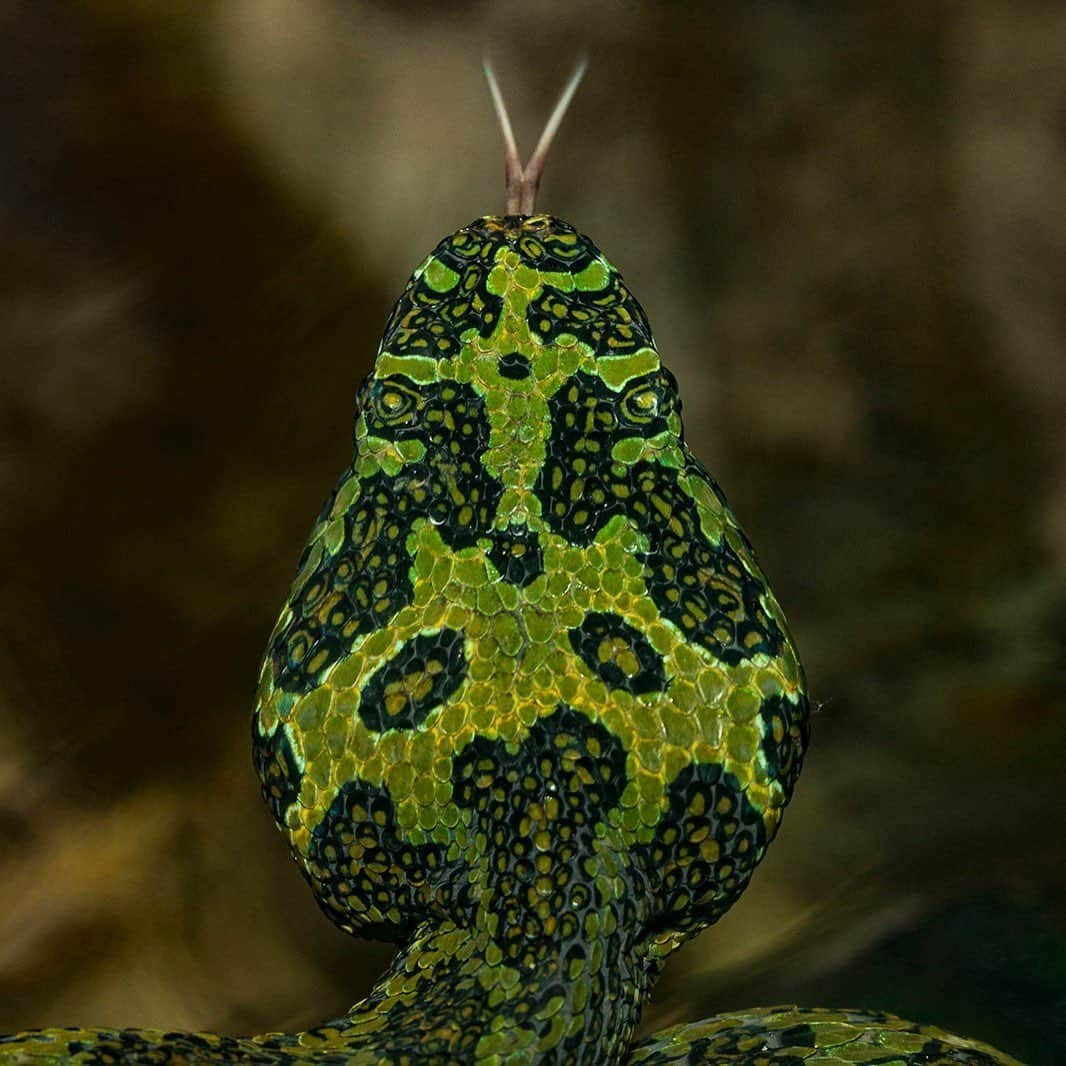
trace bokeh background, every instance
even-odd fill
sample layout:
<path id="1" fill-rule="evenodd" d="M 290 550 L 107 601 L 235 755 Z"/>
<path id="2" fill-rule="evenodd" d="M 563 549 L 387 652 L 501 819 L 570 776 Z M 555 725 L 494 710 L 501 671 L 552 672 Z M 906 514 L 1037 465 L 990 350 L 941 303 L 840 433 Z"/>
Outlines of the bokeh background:
<path id="1" fill-rule="evenodd" d="M 0 14 L 0 1031 L 62 1023 L 247 1031 L 301 1027 L 346 1010 L 387 963 L 387 947 L 349 940 L 319 914 L 261 803 L 249 758 L 249 717 L 259 657 L 316 511 L 349 454 L 353 394 L 409 271 L 447 231 L 502 207 L 502 152 L 479 65 L 483 48 L 492 52 L 527 152 L 573 60 L 586 49 L 592 64 L 547 169 L 540 205 L 585 229 L 627 275 L 683 388 L 690 443 L 724 485 L 788 611 L 819 706 L 810 756 L 782 833 L 742 902 L 670 964 L 644 1028 L 775 1001 L 885 1008 L 988 1039 L 1032 1063 L 1061 1062 L 1066 1042 L 1066 650 L 1066 8 L 1056 0 L 857 3 L 374 3 L 351 0 L 6 0 Z"/>

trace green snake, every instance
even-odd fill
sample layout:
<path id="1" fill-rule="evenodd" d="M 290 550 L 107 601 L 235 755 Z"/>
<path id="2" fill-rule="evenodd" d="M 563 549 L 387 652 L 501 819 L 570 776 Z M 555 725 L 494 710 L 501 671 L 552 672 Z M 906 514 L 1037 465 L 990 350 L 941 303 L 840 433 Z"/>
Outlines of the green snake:
<path id="1" fill-rule="evenodd" d="M 483 217 L 444 239 L 415 271 L 388 319 L 373 369 L 358 391 L 353 458 L 320 512 L 262 664 L 253 727 L 254 760 L 265 799 L 320 907 L 345 932 L 397 942 L 389 971 L 349 1013 L 302 1033 L 247 1038 L 141 1030 L 53 1029 L 0 1037 L 0 1062 L 302 1063 L 877 1064 L 1001 1066 L 1016 1061 L 988 1046 L 884 1014 L 783 1007 L 724 1014 L 632 1042 L 640 1014 L 669 953 L 719 918 L 742 893 L 778 828 L 807 750 L 809 714 L 803 672 L 781 609 L 719 487 L 685 444 L 676 382 L 659 357 L 647 319 L 615 268 L 587 237 L 556 217 L 531 212 L 539 171 L 517 163 L 507 121 L 509 213 Z"/>

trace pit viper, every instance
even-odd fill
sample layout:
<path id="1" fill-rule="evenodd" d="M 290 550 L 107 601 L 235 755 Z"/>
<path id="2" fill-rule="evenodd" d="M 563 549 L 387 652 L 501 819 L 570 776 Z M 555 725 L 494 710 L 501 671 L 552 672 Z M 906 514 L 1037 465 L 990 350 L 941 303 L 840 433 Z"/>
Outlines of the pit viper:
<path id="1" fill-rule="evenodd" d="M 357 392 L 353 457 L 320 512 L 262 664 L 252 731 L 254 758 L 264 797 L 321 909 L 346 933 L 396 942 L 394 961 L 367 997 L 343 1016 L 301 1033 L 237 1037 L 143 1030 L 51 1029 L 0 1037 L 1 1062 L 349 1064 L 861 1064 L 1002 1066 L 1016 1061 L 990 1047 L 882 1013 L 785 1007 L 727 1013 L 633 1042 L 641 1011 L 670 952 L 718 919 L 741 894 L 775 834 L 801 768 L 809 734 L 804 675 L 783 614 L 720 488 L 685 444 L 676 380 L 662 363 L 646 317 L 617 270 L 589 239 L 557 217 L 535 213 L 533 201 L 547 143 L 577 82 L 573 78 L 533 159 L 522 167 L 495 82 L 489 78 L 507 143 L 507 214 L 480 218 L 442 241 L 414 272 L 388 319 L 372 371 Z"/>

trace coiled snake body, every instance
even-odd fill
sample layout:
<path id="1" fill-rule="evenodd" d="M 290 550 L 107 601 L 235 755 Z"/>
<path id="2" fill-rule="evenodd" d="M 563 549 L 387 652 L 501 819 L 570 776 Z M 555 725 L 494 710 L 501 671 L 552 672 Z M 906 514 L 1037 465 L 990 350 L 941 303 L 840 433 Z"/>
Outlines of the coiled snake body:
<path id="1" fill-rule="evenodd" d="M 359 391 L 354 456 L 322 510 L 263 661 L 253 728 L 254 758 L 266 799 L 321 907 L 344 931 L 397 941 L 395 961 L 367 998 L 344 1015 L 307 1032 L 249 1038 L 126 1030 L 45 1030 L 0 1039 L 4 1062 L 476 1063 L 1001 1064 L 1013 1061 L 993 1049 L 888 1016 L 783 1007 L 722 1015 L 631 1043 L 639 1015 L 668 954 L 721 916 L 743 890 L 780 824 L 809 738 L 803 674 L 780 608 L 720 490 L 684 443 L 677 386 L 659 358 L 647 320 L 617 271 L 588 239 L 557 218 L 524 212 L 480 219 L 445 239 L 417 269 L 388 320 L 374 368 Z"/>

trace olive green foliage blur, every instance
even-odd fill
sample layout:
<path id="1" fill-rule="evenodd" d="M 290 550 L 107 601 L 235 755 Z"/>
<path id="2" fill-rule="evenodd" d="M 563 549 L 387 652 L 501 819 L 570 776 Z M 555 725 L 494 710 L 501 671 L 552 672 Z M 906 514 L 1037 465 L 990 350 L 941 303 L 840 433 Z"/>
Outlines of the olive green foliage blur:
<path id="1" fill-rule="evenodd" d="M 349 456 L 353 396 L 408 272 L 442 236 L 478 215 L 502 211 L 502 151 L 479 66 L 482 44 L 492 51 L 525 151 L 575 57 L 587 48 L 591 67 L 555 147 L 538 205 L 586 231 L 627 276 L 681 385 L 690 444 L 723 484 L 789 616 L 817 703 L 811 752 L 782 832 L 744 900 L 670 965 L 645 1027 L 776 1001 L 888 1009 L 992 1041 L 1027 1062 L 1050 1062 L 1066 1039 L 1062 753 L 1066 736 L 1066 315 L 1065 9 L 1059 3 L 719 4 L 388 4 L 339 0 L 89 0 L 34 0 L 0 12 L 0 548 L 6 563 L 0 623 L 0 1031 L 64 1023 L 253 1031 L 299 1027 L 342 1012 L 370 986 L 389 951 L 344 937 L 317 912 L 257 794 L 247 734 L 259 657 L 319 504 Z"/>

